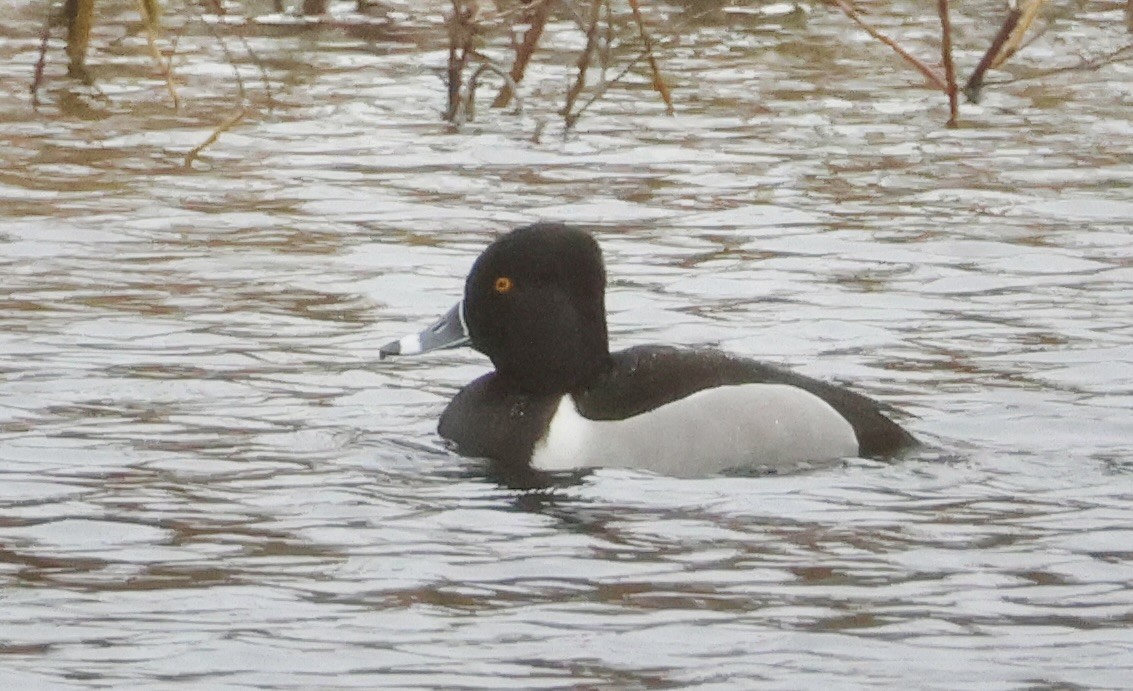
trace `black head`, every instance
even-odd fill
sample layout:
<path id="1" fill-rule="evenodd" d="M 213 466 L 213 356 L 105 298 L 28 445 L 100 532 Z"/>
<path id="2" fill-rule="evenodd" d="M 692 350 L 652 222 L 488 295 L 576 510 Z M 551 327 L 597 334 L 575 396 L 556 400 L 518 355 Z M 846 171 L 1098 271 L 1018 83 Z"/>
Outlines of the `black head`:
<path id="1" fill-rule="evenodd" d="M 586 232 L 556 223 L 538 223 L 516 229 L 492 243 L 475 262 L 466 282 L 463 305 L 464 317 L 472 347 L 490 357 L 499 375 L 529 393 L 563 393 L 570 391 L 609 365 L 609 352 L 604 300 L 605 274 L 601 252 L 595 240 Z"/>

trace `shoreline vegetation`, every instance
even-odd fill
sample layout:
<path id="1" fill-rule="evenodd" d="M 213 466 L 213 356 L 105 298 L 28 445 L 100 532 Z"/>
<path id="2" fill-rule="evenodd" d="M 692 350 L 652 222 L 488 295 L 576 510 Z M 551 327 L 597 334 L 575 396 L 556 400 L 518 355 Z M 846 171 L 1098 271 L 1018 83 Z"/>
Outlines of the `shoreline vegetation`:
<path id="1" fill-rule="evenodd" d="M 666 49 L 696 15 L 696 11 L 742 14 L 835 11 L 922 75 L 928 88 L 942 92 L 948 103 L 947 127 L 959 126 L 962 100 L 977 104 L 986 86 L 1008 82 L 989 82 L 986 75 L 1053 30 L 1084 3 L 1057 6 L 1046 0 L 1005 0 L 998 29 L 987 37 L 987 49 L 961 86 L 953 53 L 954 39 L 950 0 L 924 4 L 924 12 L 936 11 L 940 54 L 919 55 L 870 21 L 869 9 L 880 0 L 838 0 L 723 2 L 688 0 L 662 5 L 684 18 L 674 22 L 651 0 L 451 0 L 447 3 L 431 3 L 419 10 L 387 7 L 378 0 L 354 0 L 350 3 L 325 0 L 269 0 L 260 15 L 234 15 L 222 0 L 184 0 L 181 23 L 198 21 L 207 26 L 231 62 L 230 42 L 236 40 L 257 65 L 270 104 L 270 79 L 246 40 L 243 27 L 250 23 L 295 25 L 296 31 L 374 27 L 412 19 L 415 13 L 435 17 L 443 9 L 448 61 L 443 70 L 445 101 L 439 112 L 455 128 L 475 119 L 479 107 L 523 109 L 523 82 L 529 67 L 538 60 L 549 23 L 556 22 L 581 33 L 581 46 L 574 55 L 572 71 L 558 113 L 568 133 L 589 108 L 631 74 L 644 76 L 669 115 L 677 110 L 664 69 Z M 88 64 L 97 7 L 107 0 L 66 0 L 49 2 L 29 91 L 37 108 L 48 62 L 57 59 L 49 49 L 52 38 L 63 32 L 68 76 L 92 87 L 97 81 Z M 173 66 L 179 34 L 163 29 L 161 0 L 134 0 L 150 58 L 165 85 L 173 110 L 180 106 Z M 187 166 L 224 132 L 238 124 L 247 112 L 247 95 L 240 73 L 235 70 L 240 102 L 208 138 L 185 157 Z M 1111 63 L 1133 60 L 1133 41 L 1104 55 L 1079 58 L 1079 64 L 1055 68 L 1029 78 L 1060 72 L 1095 69 Z M 1133 32 L 1133 0 L 1113 0 L 1114 8 L 1124 5 L 1125 26 L 1120 30 Z M 483 96 L 489 82 L 496 87 L 490 99 Z"/>

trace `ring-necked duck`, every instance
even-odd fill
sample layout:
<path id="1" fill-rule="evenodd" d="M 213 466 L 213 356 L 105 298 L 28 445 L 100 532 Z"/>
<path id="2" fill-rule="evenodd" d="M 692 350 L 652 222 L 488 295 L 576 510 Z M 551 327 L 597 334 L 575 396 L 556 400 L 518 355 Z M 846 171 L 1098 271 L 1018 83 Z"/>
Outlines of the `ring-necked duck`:
<path id="1" fill-rule="evenodd" d="M 643 345 L 614 353 L 609 352 L 604 297 L 606 278 L 602 256 L 596 241 L 586 232 L 557 223 L 539 223 L 514 230 L 493 242 L 475 262 L 465 284 L 464 298 L 430 328 L 381 347 L 380 356 L 405 355 L 468 344 L 489 357 L 496 369 L 465 386 L 445 408 L 438 431 L 465 455 L 483 457 L 511 467 L 551 471 L 595 467 L 635 467 L 678 476 L 694 476 L 735 468 L 774 467 L 852 456 L 887 456 L 917 443 L 913 436 L 882 414 L 880 404 L 850 390 L 716 350 Z"/>

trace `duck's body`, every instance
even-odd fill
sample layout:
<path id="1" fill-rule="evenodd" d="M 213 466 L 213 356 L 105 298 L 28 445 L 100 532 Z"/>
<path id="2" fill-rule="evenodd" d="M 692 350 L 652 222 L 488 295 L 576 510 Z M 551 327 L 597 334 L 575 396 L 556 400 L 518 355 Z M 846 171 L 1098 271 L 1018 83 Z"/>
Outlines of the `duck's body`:
<path id="1" fill-rule="evenodd" d="M 743 467 L 781 467 L 807 461 L 863 455 L 882 457 L 913 444 L 913 437 L 880 413 L 876 403 L 854 392 L 747 359 L 737 358 L 716 350 L 642 346 L 612 354 L 608 367 L 585 385 L 565 394 L 528 394 L 510 385 L 493 371 L 463 388 L 450 403 L 440 419 L 439 432 L 466 455 L 490 458 L 508 465 L 530 464 L 533 469 L 549 471 L 588 467 L 643 467 L 672 476 L 690 476 Z"/>
<path id="2" fill-rule="evenodd" d="M 798 463 L 854 456 L 887 456 L 916 443 L 912 436 L 882 413 L 879 404 L 853 391 L 717 350 L 644 346 L 613 353 L 608 352 L 604 304 L 605 275 L 598 246 L 587 233 L 557 224 L 538 224 L 513 231 L 491 245 L 478 259 L 467 281 L 464 300 L 431 329 L 383 347 L 383 354 L 405 354 L 466 343 L 490 356 L 497 369 L 466 386 L 453 398 L 440 419 L 439 432 L 463 454 L 488 458 L 508 467 L 551 471 L 593 467 L 635 467 L 676 476 L 700 475 L 735 468 L 786 467 Z"/>

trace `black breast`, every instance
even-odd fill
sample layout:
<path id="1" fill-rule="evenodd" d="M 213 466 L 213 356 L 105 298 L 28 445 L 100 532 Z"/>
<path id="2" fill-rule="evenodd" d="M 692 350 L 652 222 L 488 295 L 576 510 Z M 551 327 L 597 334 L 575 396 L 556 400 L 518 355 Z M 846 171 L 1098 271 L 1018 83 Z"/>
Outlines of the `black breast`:
<path id="1" fill-rule="evenodd" d="M 464 455 L 491 459 L 504 469 L 527 469 L 535 443 L 544 435 L 561 397 L 554 395 L 531 395 L 517 391 L 493 372 L 479 378 L 466 386 L 453 398 L 441 416 L 438 429 L 440 435 L 454 443 L 458 452 Z"/>

